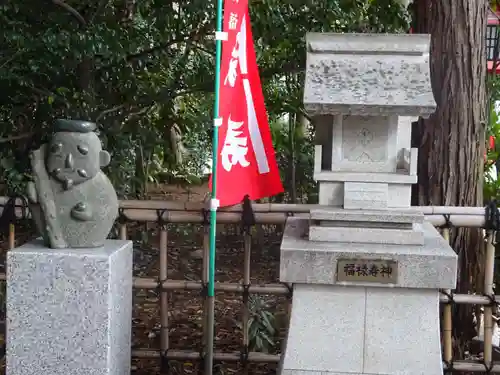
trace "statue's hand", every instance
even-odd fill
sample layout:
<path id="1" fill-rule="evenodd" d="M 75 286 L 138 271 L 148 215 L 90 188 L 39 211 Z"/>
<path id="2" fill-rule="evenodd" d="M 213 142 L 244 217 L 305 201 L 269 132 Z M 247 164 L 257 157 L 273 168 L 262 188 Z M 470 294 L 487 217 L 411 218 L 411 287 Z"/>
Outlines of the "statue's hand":
<path id="1" fill-rule="evenodd" d="M 29 181 L 27 185 L 27 191 L 26 189 L 27 195 L 28 201 L 34 204 L 38 203 L 37 191 L 34 182 L 30 181 Z"/>
<path id="2" fill-rule="evenodd" d="M 92 212 L 90 208 L 87 204 L 81 202 L 77 204 L 71 209 L 71 217 L 75 219 L 75 220 L 84 221 L 88 221 L 92 220 Z"/>

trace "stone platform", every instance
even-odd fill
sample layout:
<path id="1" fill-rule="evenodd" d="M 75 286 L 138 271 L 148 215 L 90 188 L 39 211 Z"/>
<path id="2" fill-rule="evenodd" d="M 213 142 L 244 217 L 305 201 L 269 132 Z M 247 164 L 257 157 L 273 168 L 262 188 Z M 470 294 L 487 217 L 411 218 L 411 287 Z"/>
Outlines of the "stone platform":
<path id="1" fill-rule="evenodd" d="M 293 302 L 288 337 L 284 348 L 280 366 L 280 375 L 348 375 L 357 374 L 396 375 L 400 374 L 433 375 L 442 374 L 439 326 L 439 289 L 455 288 L 457 270 L 456 255 L 431 224 L 423 222 L 424 245 L 403 245 L 365 244 L 357 242 L 319 242 L 308 240 L 309 222 L 308 218 L 288 218 L 281 248 L 280 281 L 293 283 Z M 377 272 L 383 274 L 384 263 L 393 268 L 385 281 L 368 272 L 362 275 L 362 268 L 347 269 L 349 262 L 356 264 L 359 260 L 381 264 Z M 400 213 L 400 220 L 413 220 L 415 213 L 408 211 L 406 216 Z M 358 214 L 368 220 L 376 218 L 372 212 L 367 211 Z M 356 213 L 339 211 L 338 215 L 347 218 L 359 215 Z M 316 211 L 313 216 L 320 219 L 322 211 Z M 349 280 L 344 274 L 350 272 L 353 280 Z"/>
<path id="2" fill-rule="evenodd" d="M 321 242 L 308 240 L 309 222 L 307 218 L 289 217 L 287 222 L 281 246 L 280 267 L 280 281 L 285 282 L 323 284 L 335 284 L 346 285 L 341 281 L 337 281 L 337 261 L 347 259 L 357 259 L 392 260 L 398 263 L 398 280 L 394 287 L 449 289 L 455 287 L 456 267 L 456 254 L 450 249 L 448 244 L 431 224 L 424 222 L 422 226 L 424 234 L 424 245 L 405 245 L 367 244 L 356 242 Z M 351 285 L 358 285 L 377 286 L 377 283 L 352 282 Z"/>
<path id="3" fill-rule="evenodd" d="M 365 210 L 353 209 L 351 210 L 333 208 L 323 208 L 311 210 L 311 222 L 309 232 L 309 241 L 344 242 L 373 243 L 403 245 L 424 245 L 424 232 L 422 226 L 424 215 L 414 210 Z"/>
<path id="4" fill-rule="evenodd" d="M 130 375 L 132 300 L 132 241 L 107 240 L 104 247 L 79 249 L 51 249 L 44 247 L 40 239 L 7 252 L 7 375 Z"/>
<path id="5" fill-rule="evenodd" d="M 293 303 L 290 321 L 290 329 L 281 360 L 279 374 L 286 375 L 400 375 L 404 374 L 419 375 L 442 375 L 439 317 L 439 292 L 433 289 L 379 288 L 321 285 L 295 284 L 293 288 Z"/>

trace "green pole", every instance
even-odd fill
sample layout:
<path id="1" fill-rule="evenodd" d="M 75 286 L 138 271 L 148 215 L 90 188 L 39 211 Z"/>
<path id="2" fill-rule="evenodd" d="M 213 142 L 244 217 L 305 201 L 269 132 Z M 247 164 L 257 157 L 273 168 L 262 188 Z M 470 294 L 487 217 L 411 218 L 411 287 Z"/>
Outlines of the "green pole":
<path id="1" fill-rule="evenodd" d="M 205 375 L 211 375 L 213 371 L 214 328 L 214 287 L 215 265 L 216 241 L 216 213 L 218 204 L 216 204 L 217 200 L 217 172 L 218 150 L 218 127 L 216 123 L 219 117 L 220 87 L 220 78 L 221 60 L 222 42 L 220 38 L 216 38 L 215 76 L 214 119 L 212 149 L 212 185 L 210 211 L 210 236 L 209 259 L 208 288 L 207 292 L 208 296 L 207 343 L 207 347 L 205 361 Z M 223 0 L 217 0 L 216 31 L 218 33 L 222 32 Z"/>

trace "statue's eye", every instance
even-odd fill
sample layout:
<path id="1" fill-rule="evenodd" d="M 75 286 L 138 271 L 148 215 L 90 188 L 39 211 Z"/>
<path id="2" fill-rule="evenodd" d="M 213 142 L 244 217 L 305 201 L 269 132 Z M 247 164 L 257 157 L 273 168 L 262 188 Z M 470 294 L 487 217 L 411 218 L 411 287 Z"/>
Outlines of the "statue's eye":
<path id="1" fill-rule="evenodd" d="M 88 153 L 88 147 L 80 145 L 78 145 L 77 148 L 79 152 L 83 155 L 87 155 Z"/>
<path id="2" fill-rule="evenodd" d="M 60 143 L 55 143 L 51 145 L 50 149 L 51 153 L 56 153 L 60 152 L 62 148 L 62 144 Z"/>

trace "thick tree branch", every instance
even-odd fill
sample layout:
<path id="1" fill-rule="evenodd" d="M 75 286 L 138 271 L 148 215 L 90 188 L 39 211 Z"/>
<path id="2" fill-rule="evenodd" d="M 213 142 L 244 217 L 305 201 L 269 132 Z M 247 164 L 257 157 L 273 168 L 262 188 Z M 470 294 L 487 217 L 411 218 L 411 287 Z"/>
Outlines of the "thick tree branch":
<path id="1" fill-rule="evenodd" d="M 182 36 L 184 37 L 178 39 L 174 39 L 164 43 L 159 44 L 153 47 L 134 53 L 128 55 L 123 59 L 117 62 L 109 63 L 111 64 L 102 65 L 97 68 L 97 71 L 101 71 L 119 66 L 124 60 L 127 63 L 133 62 L 139 60 L 148 56 L 165 50 L 175 44 L 185 42 L 187 36 Z M 98 58 L 102 56 L 95 56 Z"/>
<path id="2" fill-rule="evenodd" d="M 124 60 L 129 63 L 135 61 L 139 60 L 153 54 L 163 51 L 176 44 L 184 43 L 188 43 L 193 44 L 197 41 L 201 39 L 206 31 L 209 25 L 208 23 L 204 23 L 198 28 L 194 30 L 190 33 L 186 35 L 181 36 L 159 44 L 150 48 L 145 49 L 141 51 L 127 55 Z M 120 62 L 101 66 L 97 70 L 102 70 L 107 69 L 118 66 Z M 204 50 L 199 44 L 195 44 L 197 48 L 206 52 L 211 53 L 207 50 Z"/>
<path id="3" fill-rule="evenodd" d="M 86 26 L 87 24 L 86 20 L 83 17 L 77 10 L 68 4 L 61 0 L 52 0 L 53 4 L 60 6 L 77 19 L 79 23 L 83 26 Z"/>
<path id="4" fill-rule="evenodd" d="M 11 142 L 15 141 L 32 137 L 35 133 L 36 132 L 29 132 L 18 135 L 2 138 L 0 138 L 0 144 L 5 143 Z"/>
<path id="5" fill-rule="evenodd" d="M 211 56 L 215 56 L 215 52 L 208 49 L 198 43 L 188 40 L 187 39 L 186 43 L 195 48 Z"/>
<path id="6" fill-rule="evenodd" d="M 97 117 L 96 116 L 95 122 L 99 122 L 102 118 L 109 114 L 117 112 L 126 108 L 126 105 L 124 104 L 120 104 L 102 111 L 102 113 L 101 111 Z"/>
<path id="7" fill-rule="evenodd" d="M 189 36 L 183 36 L 183 37 L 176 39 L 171 40 L 148 49 L 146 49 L 137 53 L 131 54 L 129 55 L 124 59 L 128 62 L 134 61 L 151 54 L 162 51 L 175 44 L 181 43 L 185 42 L 187 37 Z"/>
<path id="8" fill-rule="evenodd" d="M 104 8 L 109 2 L 109 0 L 101 0 L 97 7 L 95 12 L 92 15 L 89 20 L 89 24 L 92 24 L 94 21 L 97 15 L 101 13 Z"/>
<path id="9" fill-rule="evenodd" d="M 178 90 L 172 90 L 172 88 L 168 87 L 162 90 L 153 96 L 142 97 L 135 101 L 133 106 L 122 104 L 109 108 L 100 112 L 96 119 L 96 122 L 108 115 L 123 110 L 129 113 L 134 112 L 140 112 L 144 108 L 149 108 L 158 103 L 167 102 L 179 97 L 195 93 L 211 93 L 214 89 L 214 84 L 212 80 L 203 82 L 199 85 L 184 89 Z M 298 66 L 295 62 L 290 62 L 289 64 L 279 68 L 280 69 L 273 69 L 263 70 L 261 74 L 261 80 L 266 80 L 271 79 L 277 75 L 294 74 L 298 73 L 304 70 L 304 68 Z M 175 81 L 174 82 L 180 81 L 179 75 Z"/>

